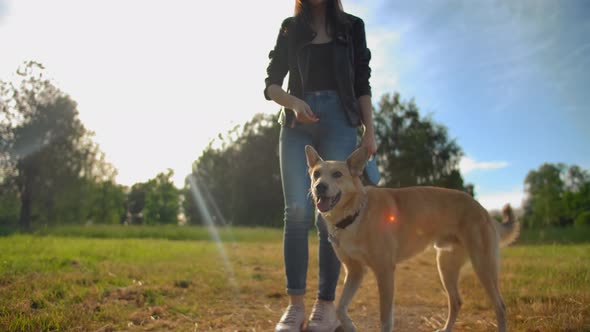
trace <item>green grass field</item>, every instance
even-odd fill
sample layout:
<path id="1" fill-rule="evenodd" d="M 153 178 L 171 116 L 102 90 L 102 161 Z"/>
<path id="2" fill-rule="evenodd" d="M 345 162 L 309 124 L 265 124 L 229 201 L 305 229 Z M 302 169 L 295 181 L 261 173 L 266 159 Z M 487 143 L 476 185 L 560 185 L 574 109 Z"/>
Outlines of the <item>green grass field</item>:
<path id="1" fill-rule="evenodd" d="M 219 235 L 224 241 L 222 246 L 212 240 L 206 228 L 93 226 L 89 227 L 65 227 L 40 231 L 33 235 L 13 234 L 0 237 L 0 331 L 271 331 L 286 302 L 282 258 L 281 231 L 276 229 L 223 229 Z M 569 230 L 524 232 L 519 242 L 503 250 L 501 286 L 508 309 L 510 331 L 590 331 L 590 238 L 587 230 L 566 234 Z M 438 278 L 432 249 L 399 266 L 396 275 L 396 331 L 432 331 L 440 327 L 446 314 L 446 299 Z M 495 319 L 491 308 L 470 267 L 465 267 L 461 287 L 464 303 L 455 331 L 494 331 Z M 351 315 L 361 331 L 375 331 L 378 327 L 378 299 L 374 278 L 369 274 L 351 307 Z M 316 254 L 317 242 L 312 234 L 310 238 L 310 268 L 308 274 L 308 305 L 312 303 L 316 287 L 317 263 Z"/>

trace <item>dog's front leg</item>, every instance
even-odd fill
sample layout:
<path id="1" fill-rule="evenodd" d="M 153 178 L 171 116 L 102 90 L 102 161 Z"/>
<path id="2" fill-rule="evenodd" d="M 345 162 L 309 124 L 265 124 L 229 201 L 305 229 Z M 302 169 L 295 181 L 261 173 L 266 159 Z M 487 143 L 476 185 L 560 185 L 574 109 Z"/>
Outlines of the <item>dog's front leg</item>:
<path id="1" fill-rule="evenodd" d="M 393 311 L 394 274 L 395 267 L 387 264 L 384 266 L 380 266 L 375 272 L 377 280 L 380 300 L 380 312 L 381 332 L 392 332 L 394 324 Z"/>
<path id="2" fill-rule="evenodd" d="M 343 329 L 346 332 L 357 332 L 356 328 L 352 320 L 349 316 L 347 311 L 348 307 L 360 285 L 365 271 L 364 267 L 358 262 L 351 260 L 343 261 L 346 270 L 346 274 L 342 293 L 338 304 L 337 313 Z"/>

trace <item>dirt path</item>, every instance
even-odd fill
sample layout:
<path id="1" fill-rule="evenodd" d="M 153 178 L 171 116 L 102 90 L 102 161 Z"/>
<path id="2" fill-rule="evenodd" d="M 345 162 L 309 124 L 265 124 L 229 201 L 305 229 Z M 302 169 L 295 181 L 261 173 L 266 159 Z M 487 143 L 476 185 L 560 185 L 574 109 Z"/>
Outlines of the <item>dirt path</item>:
<path id="1" fill-rule="evenodd" d="M 442 327 L 446 318 L 447 308 L 446 295 L 440 283 L 435 261 L 435 250 L 428 250 L 422 254 L 410 260 L 399 265 L 396 272 L 395 315 L 395 332 L 405 331 L 431 332 Z M 493 312 L 470 266 L 466 266 L 462 272 L 463 277 L 461 282 L 464 304 L 456 324 L 456 331 L 495 331 L 495 320 Z M 369 272 L 349 309 L 350 314 L 360 331 L 379 331 L 379 312 L 377 286 L 373 274 Z M 267 322 L 263 323 L 256 328 L 244 329 L 240 327 L 230 328 L 226 331 L 272 331 L 275 322 L 278 318 L 286 300 L 281 294 L 275 294 L 280 299 L 267 306 L 268 311 L 272 310 L 273 314 L 268 316 Z M 313 260 L 310 264 L 310 275 L 315 276 L 317 272 Z M 315 289 L 315 284 L 311 281 L 310 289 Z M 311 308 L 312 302 L 311 298 L 307 306 Z"/>
<path id="2" fill-rule="evenodd" d="M 240 281 L 240 291 L 232 297 L 229 284 L 216 297 L 199 298 L 200 314 L 196 317 L 175 312 L 171 307 L 171 301 L 166 305 L 138 310 L 132 320 L 138 324 L 126 326 L 128 331 L 204 331 L 245 332 L 273 331 L 275 325 L 287 303 L 287 299 L 282 288 L 284 281 L 282 263 L 276 262 L 272 265 L 268 265 L 269 259 L 267 255 L 275 260 L 280 256 L 276 252 L 279 248 L 274 245 L 270 247 L 262 246 L 256 249 L 259 253 L 257 258 L 243 259 L 233 263 Z M 422 254 L 398 266 L 396 273 L 395 320 L 395 331 L 431 332 L 443 326 L 446 316 L 446 296 L 440 283 L 435 263 L 435 250 L 428 250 Z M 492 310 L 470 267 L 463 268 L 462 292 L 464 304 L 456 325 L 456 331 L 495 331 L 495 321 Z M 373 274 L 369 272 L 349 309 L 350 314 L 360 331 L 379 331 L 379 315 L 377 286 Z M 314 296 L 312 290 L 317 289 L 317 260 L 310 254 L 310 265 L 308 273 L 308 288 L 310 292 L 306 299 L 307 311 L 311 308 Z M 188 289 L 184 300 L 182 295 L 174 295 L 175 301 L 187 301 L 192 292 Z M 344 276 L 342 272 L 337 294 L 339 294 Z M 119 330 L 107 328 L 96 330 L 105 332 Z M 249 278 L 254 278 L 255 282 L 243 282 Z M 152 319 L 155 311 L 158 319 Z M 310 253 L 316 249 L 312 244 Z M 246 248 L 239 248 L 243 253 Z"/>
<path id="3" fill-rule="evenodd" d="M 397 267 L 395 279 L 395 331 L 434 331 L 442 327 L 446 319 L 447 309 L 446 294 L 441 285 L 436 267 L 434 250 L 429 250 L 407 262 L 402 263 Z M 495 319 L 491 308 L 483 297 L 482 289 L 475 294 L 466 294 L 466 285 L 478 287 L 472 269 L 468 266 L 463 269 L 462 293 L 465 304 L 460 313 L 456 325 L 456 331 L 495 331 Z M 368 274 L 351 310 L 351 315 L 356 318 L 357 325 L 361 331 L 379 331 L 378 297 L 376 281 L 372 274 Z M 477 294 L 478 298 L 473 298 Z"/>

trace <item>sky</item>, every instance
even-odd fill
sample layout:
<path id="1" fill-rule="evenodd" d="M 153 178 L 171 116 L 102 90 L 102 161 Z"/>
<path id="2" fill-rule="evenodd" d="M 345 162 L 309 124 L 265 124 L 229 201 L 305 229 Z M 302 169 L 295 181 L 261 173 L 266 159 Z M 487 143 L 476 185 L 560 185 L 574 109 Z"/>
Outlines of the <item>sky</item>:
<path id="1" fill-rule="evenodd" d="M 144 181 L 169 168 L 174 169 L 176 186 L 182 186 L 193 162 L 214 137 L 250 119 L 256 113 L 277 113 L 279 106 L 264 99 L 262 94 L 269 52 L 273 47 L 282 20 L 292 14 L 294 1 L 276 0 L 234 1 L 66 0 L 0 0 L 0 80 L 11 80 L 19 65 L 28 60 L 40 61 L 57 85 L 77 102 L 82 122 L 95 133 L 95 140 L 118 171 L 117 182 L 127 185 Z M 528 172 L 545 162 L 573 164 L 590 169 L 590 4 L 588 0 L 461 0 L 373 1 L 343 0 L 344 10 L 365 20 L 368 45 L 372 52 L 372 71 L 373 103 L 377 105 L 381 95 L 398 91 L 404 100 L 414 99 L 423 114 L 444 125 L 465 154 L 459 165 L 465 181 L 475 185 L 476 197 L 487 209 L 496 209 L 507 203 L 520 207 L 524 194 L 524 180 Z"/>

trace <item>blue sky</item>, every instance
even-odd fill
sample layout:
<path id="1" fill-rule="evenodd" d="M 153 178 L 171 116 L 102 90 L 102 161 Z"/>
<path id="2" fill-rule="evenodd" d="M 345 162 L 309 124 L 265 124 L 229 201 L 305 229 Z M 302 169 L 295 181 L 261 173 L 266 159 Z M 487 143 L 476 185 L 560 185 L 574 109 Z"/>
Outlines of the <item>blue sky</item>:
<path id="1" fill-rule="evenodd" d="M 276 113 L 278 106 L 261 97 L 268 53 L 274 44 L 281 21 L 292 14 L 294 0 L 258 0 L 256 6 L 244 1 L 209 1 L 205 7 L 201 2 L 184 1 L 108 0 L 95 1 L 63 0 L 0 0 L 0 79 L 11 80 L 18 65 L 27 60 L 36 60 L 45 64 L 49 76 L 78 102 L 81 120 L 96 133 L 95 139 L 119 172 L 117 181 L 127 185 L 146 180 L 169 167 L 175 171 L 175 183 L 180 186 L 203 148 L 219 133 L 250 119 L 256 112 Z M 475 185 L 477 197 L 486 208 L 499 208 L 507 201 L 519 206 L 523 196 L 523 182 L 527 172 L 546 162 L 562 162 L 590 169 L 590 96 L 590 0 L 473 0 L 361 1 L 343 0 L 344 9 L 364 19 L 372 58 L 374 104 L 383 93 L 399 92 L 405 100 L 413 98 L 424 114 L 447 127 L 465 153 L 461 168 L 465 179 Z"/>
<path id="2" fill-rule="evenodd" d="M 373 35 L 373 49 L 378 45 L 377 55 L 386 57 L 386 65 L 375 70 L 373 77 L 376 97 L 392 90 L 399 91 L 404 99 L 414 98 L 424 114 L 431 114 L 434 120 L 448 127 L 450 136 L 455 138 L 468 158 L 462 163 L 464 178 L 475 185 L 477 196 L 496 208 L 504 198 L 519 206 L 522 195 L 524 178 L 528 172 L 546 162 L 562 162 L 590 168 L 590 6 L 590 2 L 582 0 L 551 1 L 547 0 L 501 1 L 422 1 L 383 1 L 372 3 L 371 7 L 360 9 L 364 2 L 352 3 L 365 18 L 369 36 Z"/>

